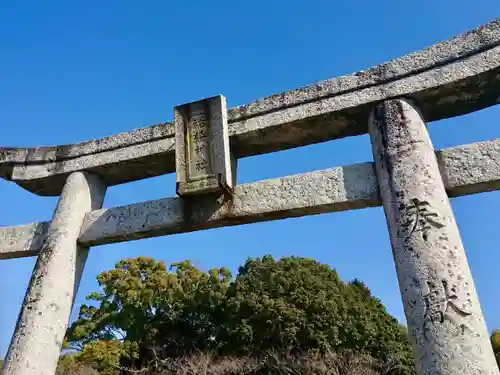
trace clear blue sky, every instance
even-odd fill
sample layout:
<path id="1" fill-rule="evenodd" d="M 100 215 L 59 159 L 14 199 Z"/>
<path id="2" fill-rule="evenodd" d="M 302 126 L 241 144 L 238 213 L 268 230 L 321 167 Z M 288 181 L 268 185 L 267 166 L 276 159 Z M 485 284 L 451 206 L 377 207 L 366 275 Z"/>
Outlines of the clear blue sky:
<path id="1" fill-rule="evenodd" d="M 100 137 L 172 119 L 173 106 L 219 93 L 226 96 L 229 106 L 243 104 L 270 94 L 291 89 L 320 80 L 351 73 L 420 49 L 500 17 L 500 1 L 493 0 L 353 1 L 279 0 L 227 1 L 15 1 L 3 0 L 0 4 L 0 143 L 6 146 L 35 146 L 71 143 Z M 189 258 L 203 269 L 225 265 L 234 270 L 247 258 L 270 253 L 277 257 L 294 254 L 314 258 L 335 267 L 343 279 L 361 278 L 385 304 L 390 313 L 405 322 L 382 208 L 375 208 L 205 231 L 92 248 L 76 303 L 75 313 L 86 294 L 96 289 L 96 276 L 122 258 L 146 255 L 169 262 Z M 499 192 L 454 199 L 452 204 L 459 224 L 489 329 L 500 327 L 500 287 L 497 270 L 500 261 Z M 372 155 L 367 135 L 241 160 L 238 175 L 241 183 L 371 160 Z M 6 352 L 35 259 L 0 260 L 0 357 Z M 430 124 L 430 130 L 435 146 L 439 148 L 500 137 L 500 109 L 495 107 L 463 117 Z M 0 226 L 17 225 L 51 218 L 56 198 L 37 197 L 10 183 L 0 181 Z M 109 189 L 105 202 L 107 207 L 174 195 L 174 175 L 169 175 Z"/>

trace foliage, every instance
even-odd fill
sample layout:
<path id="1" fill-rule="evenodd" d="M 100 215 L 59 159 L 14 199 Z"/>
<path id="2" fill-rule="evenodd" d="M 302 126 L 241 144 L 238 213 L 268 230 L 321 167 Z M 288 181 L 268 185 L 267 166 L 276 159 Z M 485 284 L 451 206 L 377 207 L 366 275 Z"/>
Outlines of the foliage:
<path id="1" fill-rule="evenodd" d="M 336 271 L 326 265 L 320 264 L 312 260 L 292 257 L 275 261 L 270 255 L 260 259 L 247 261 L 245 265 L 240 267 L 238 276 L 228 291 L 228 306 L 232 317 L 227 342 L 229 348 L 237 348 L 241 353 L 255 355 L 264 350 L 279 348 L 293 353 L 306 348 L 317 348 L 324 350 L 352 349 L 359 352 L 366 351 L 375 357 L 385 360 L 392 356 L 401 355 L 411 358 L 411 351 L 404 329 L 388 314 L 380 301 L 372 296 L 368 288 L 357 279 L 347 285 L 341 281 Z"/>
<path id="2" fill-rule="evenodd" d="M 91 367 L 85 365 L 85 364 L 78 361 L 76 355 L 62 355 L 59 360 L 55 375 L 100 375 L 97 371 Z"/>
<path id="3" fill-rule="evenodd" d="M 494 330 L 492 333 L 491 337 L 491 341 L 493 349 L 496 359 L 497 363 L 500 369 L 500 330 Z"/>
<path id="4" fill-rule="evenodd" d="M 116 373 L 116 370 L 119 366 L 120 360 L 123 350 L 122 343 L 117 340 L 96 340 L 96 341 L 86 344 L 76 357 L 78 361 L 95 369 L 102 375 L 112 375 Z"/>
<path id="5" fill-rule="evenodd" d="M 126 365 L 140 366 L 140 362 L 151 360 L 151 349 L 161 350 L 162 355 L 177 356 L 195 350 L 209 350 L 214 346 L 212 338 L 218 335 L 219 327 L 217 317 L 220 310 L 231 278 L 230 272 L 224 268 L 211 270 L 207 273 L 201 272 L 188 261 L 173 264 L 170 269 L 174 272 L 167 272 L 165 264 L 149 258 L 141 257 L 120 261 L 114 269 L 98 275 L 98 282 L 103 292 L 90 294 L 87 299 L 98 303 L 98 307 L 91 305 L 83 305 L 80 310 L 79 317 L 68 330 L 67 339 L 72 346 L 79 349 L 96 340 L 119 340 L 123 342 L 121 363 Z"/>
<path id="6" fill-rule="evenodd" d="M 290 257 L 276 261 L 270 255 L 260 259 L 248 260 L 239 270 L 237 277 L 233 280 L 230 272 L 224 268 L 202 272 L 188 261 L 173 264 L 168 272 L 164 263 L 143 257 L 121 261 L 113 269 L 97 276 L 101 292 L 88 295 L 89 304 L 81 306 L 79 317 L 68 330 L 67 341 L 71 346 L 80 350 L 79 361 L 91 361 L 93 357 L 106 364 L 100 371 L 113 368 L 117 360 L 122 367 L 140 368 L 158 359 L 186 357 L 198 352 L 231 357 L 260 357 L 272 349 L 295 356 L 312 348 L 323 354 L 343 350 L 353 350 L 359 354 L 366 353 L 374 358 L 392 364 L 394 374 L 413 374 L 412 356 L 405 329 L 387 313 L 381 302 L 372 296 L 368 288 L 359 280 L 343 283 L 335 270 L 309 259 Z"/>
<path id="7" fill-rule="evenodd" d="M 210 353 L 200 353 L 177 358 L 168 358 L 152 363 L 147 367 L 137 370 L 122 369 L 121 374 L 168 375 L 196 375 L 200 374 L 221 375 L 339 375 L 390 375 L 389 366 L 368 356 L 348 351 L 343 351 L 338 353 L 328 352 L 322 355 L 317 351 L 311 351 L 297 356 L 279 354 L 275 352 L 268 352 L 259 358 L 249 357 L 225 357 L 215 356 Z M 98 374 L 90 367 L 81 366 L 76 367 L 74 362 L 68 362 L 72 364 L 66 368 L 62 367 L 62 372 L 58 369 L 57 375 L 94 375 Z M 114 373 L 118 375 L 118 370 Z"/>
<path id="8" fill-rule="evenodd" d="M 199 374 L 226 375 L 346 375 L 387 375 L 380 363 L 367 356 L 354 353 L 350 351 L 345 351 L 338 354 L 330 352 L 323 354 L 313 351 L 299 355 L 283 355 L 271 350 L 259 358 L 249 357 L 224 357 L 214 356 L 208 353 L 203 353 L 164 361 L 158 370 L 150 372 L 154 374 L 190 375 Z"/>

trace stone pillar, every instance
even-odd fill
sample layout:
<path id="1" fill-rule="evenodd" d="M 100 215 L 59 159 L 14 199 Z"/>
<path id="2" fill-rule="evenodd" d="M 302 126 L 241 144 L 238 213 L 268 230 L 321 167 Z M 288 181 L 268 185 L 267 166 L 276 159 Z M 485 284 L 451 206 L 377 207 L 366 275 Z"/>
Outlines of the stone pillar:
<path id="1" fill-rule="evenodd" d="M 69 176 L 63 189 L 48 230 L 48 236 L 43 245 L 34 269 L 5 361 L 4 375 L 54 375 L 69 320 L 74 299 L 77 291 L 89 249 L 78 244 L 77 239 L 86 212 L 101 208 L 106 188 L 96 176 L 83 172 L 75 172 Z"/>
<path id="2" fill-rule="evenodd" d="M 483 315 L 459 232 L 441 176 L 431 141 L 422 117 L 411 101 L 402 99 L 393 99 L 379 104 L 370 115 L 369 130 L 380 191 L 387 222 L 411 342 L 413 347 L 417 370 L 420 375 L 498 375 L 499 371 L 495 361 Z"/>

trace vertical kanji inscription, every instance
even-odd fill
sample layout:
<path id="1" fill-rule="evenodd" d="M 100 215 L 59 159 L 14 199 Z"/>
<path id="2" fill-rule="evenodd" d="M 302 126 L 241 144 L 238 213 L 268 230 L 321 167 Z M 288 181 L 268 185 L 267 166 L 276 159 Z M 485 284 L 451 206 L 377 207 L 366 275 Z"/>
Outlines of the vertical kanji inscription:
<path id="1" fill-rule="evenodd" d="M 209 114 L 207 114 L 207 109 L 203 102 L 197 105 L 193 105 L 193 111 L 189 116 L 187 120 L 187 147 L 188 178 L 193 179 L 208 177 L 214 174 L 211 161 L 210 148 L 210 121 Z"/>
<path id="2" fill-rule="evenodd" d="M 186 104 L 176 107 L 174 111 L 176 138 L 176 157 L 177 191 L 178 195 L 184 196 L 216 192 L 232 192 L 233 184 L 233 176 L 231 156 L 229 148 L 229 142 L 226 99 L 221 95 Z"/>
<path id="3" fill-rule="evenodd" d="M 418 375 L 499 375 L 489 340 L 489 335 L 459 232 L 440 171 L 433 146 L 421 113 L 412 100 L 398 98 L 379 103 L 372 111 L 369 122 L 369 128 L 378 184 L 390 235 L 391 244 L 411 342 L 413 347 Z"/>
<path id="4" fill-rule="evenodd" d="M 434 324 L 443 324 L 447 321 L 452 325 L 456 336 L 465 334 L 466 330 L 471 330 L 467 325 L 460 321 L 460 318 L 470 316 L 471 312 L 467 311 L 459 305 L 456 285 L 449 285 L 448 280 L 434 281 L 427 281 L 427 285 L 429 292 L 423 296 L 426 308 L 424 317 L 423 332 L 425 339 L 429 340 L 428 334 Z"/>
<path id="5" fill-rule="evenodd" d="M 429 202 L 416 198 L 411 199 L 411 203 L 406 206 L 406 225 L 408 228 L 408 232 L 405 239 L 409 239 L 414 233 L 418 232 L 422 237 L 424 241 L 428 241 L 429 235 L 433 229 L 440 229 L 445 226 L 443 220 L 438 213 L 434 211 Z"/>

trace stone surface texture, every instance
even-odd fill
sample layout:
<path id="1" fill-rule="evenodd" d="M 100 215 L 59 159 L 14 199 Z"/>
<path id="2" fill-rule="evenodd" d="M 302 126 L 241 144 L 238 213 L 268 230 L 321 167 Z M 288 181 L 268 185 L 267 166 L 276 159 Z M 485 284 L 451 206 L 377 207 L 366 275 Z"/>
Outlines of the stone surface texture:
<path id="1" fill-rule="evenodd" d="M 175 107 L 174 109 L 175 135 L 176 171 L 177 195 L 185 196 L 219 192 L 232 192 L 233 186 L 233 168 L 231 164 L 231 157 L 229 141 L 226 98 L 221 95 L 220 95 Z"/>
<path id="2" fill-rule="evenodd" d="M 90 246 L 213 228 L 383 205 L 386 216 L 410 337 L 420 375 L 499 375 L 474 283 L 448 197 L 500 190 L 500 140 L 482 142 L 435 152 L 424 123 L 469 113 L 500 103 L 500 23 L 498 19 L 447 41 L 363 71 L 271 96 L 228 110 L 223 95 L 174 108 L 175 124 L 165 123 L 81 143 L 52 147 L 26 148 L 0 148 L 0 177 L 14 182 L 37 195 L 61 195 L 51 221 L 0 229 L 0 259 L 38 256 L 6 359 L 4 375 L 40 374 L 50 375 L 54 373 L 73 304 Z M 363 163 L 236 186 L 236 159 L 366 133 L 371 135 L 374 163 Z M 106 209 L 101 209 L 107 187 L 176 171 L 179 196 Z"/>
<path id="3" fill-rule="evenodd" d="M 104 244 L 154 236 L 187 232 L 212 228 L 272 220 L 358 208 L 375 205 L 377 198 L 377 186 L 375 182 L 375 176 L 371 162 L 352 166 L 331 169 L 260 182 L 237 185 L 231 198 L 227 200 L 225 195 L 195 196 L 187 200 L 179 198 L 170 198 L 133 204 L 127 206 L 98 210 L 87 215 L 82 226 L 80 241 L 90 245 Z"/>
<path id="4" fill-rule="evenodd" d="M 370 69 L 341 77 L 321 81 L 314 84 L 286 92 L 277 94 L 231 109 L 230 114 L 230 121 L 240 120 L 275 110 L 309 102 L 319 98 L 327 97 L 365 86 L 374 86 L 380 83 L 399 79 L 405 76 L 420 73 L 472 55 L 484 50 L 498 46 L 500 42 L 500 19 L 498 19 L 457 36 L 449 40 L 440 42 L 427 48 L 387 62 L 376 66 Z M 384 72 L 384 79 L 380 78 L 380 72 Z"/>
<path id="5" fill-rule="evenodd" d="M 411 341 L 414 349 L 417 370 L 420 375 L 498 375 L 499 371 L 494 356 L 485 322 L 460 236 L 440 172 L 435 154 L 424 122 L 412 102 L 404 99 L 394 99 L 379 104 L 371 114 L 369 124 L 378 183 L 389 230 L 390 238 Z"/>
<path id="6" fill-rule="evenodd" d="M 463 34 L 425 49 L 356 73 L 324 81 L 298 89 L 270 96 L 246 105 L 233 108 L 228 111 L 229 133 L 232 153 L 239 158 L 301 146 L 343 137 L 367 133 L 366 120 L 373 105 L 382 100 L 408 95 L 417 100 L 424 118 L 428 122 L 464 114 L 500 103 L 500 20 L 496 20 Z M 108 186 L 163 174 L 175 172 L 174 127 L 166 123 L 96 140 L 71 145 L 25 149 L 6 148 L 0 149 L 0 177 L 12 180 L 26 189 L 40 195 L 58 195 L 68 174 L 80 170 L 87 170 L 99 175 Z"/>
<path id="7" fill-rule="evenodd" d="M 119 242 L 158 235 L 163 235 L 226 225 L 235 225 L 282 218 L 292 217 L 362 208 L 381 205 L 372 162 L 367 162 L 349 166 L 339 167 L 266 181 L 254 182 L 236 186 L 234 190 L 235 208 L 243 200 L 255 203 L 251 208 L 247 202 L 246 210 L 232 210 L 230 214 L 211 216 L 204 222 L 198 222 L 197 226 L 187 227 L 188 220 L 180 198 L 167 198 L 154 201 L 142 202 L 127 206 L 95 211 L 86 215 L 79 242 L 87 245 Z M 436 151 L 437 158 L 447 193 L 451 197 L 500 190 L 500 140 L 490 140 Z M 0 259 L 36 256 L 46 235 L 49 221 L 16 226 L 0 228 Z M 268 196 L 267 190 L 291 189 L 289 181 L 293 181 L 297 190 L 297 195 L 305 198 L 290 200 L 286 192 L 279 193 L 274 200 L 274 205 L 267 204 L 265 211 L 259 200 L 261 192 Z M 206 209 L 210 204 L 201 199 L 190 203 L 190 210 L 194 212 Z M 328 195 L 322 194 L 321 199 L 317 198 L 318 206 L 311 205 L 312 197 L 328 187 L 334 192 Z M 313 185 L 315 190 L 307 192 L 304 184 Z M 344 176 L 339 179 L 332 176 Z M 206 200 L 214 199 L 210 195 Z"/>
<path id="8" fill-rule="evenodd" d="M 0 227 L 0 260 L 33 256 L 37 256 L 40 251 L 40 249 L 46 238 L 50 222 L 39 222 L 16 226 L 6 227 Z"/>
<path id="9" fill-rule="evenodd" d="M 106 188 L 97 177 L 84 172 L 75 172 L 69 176 L 57 205 L 34 269 L 5 361 L 4 375 L 54 375 L 65 333 L 69 320 L 72 306 L 78 287 L 88 253 L 88 248 L 77 243 L 80 228 L 86 213 L 101 208 Z"/>

